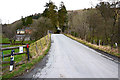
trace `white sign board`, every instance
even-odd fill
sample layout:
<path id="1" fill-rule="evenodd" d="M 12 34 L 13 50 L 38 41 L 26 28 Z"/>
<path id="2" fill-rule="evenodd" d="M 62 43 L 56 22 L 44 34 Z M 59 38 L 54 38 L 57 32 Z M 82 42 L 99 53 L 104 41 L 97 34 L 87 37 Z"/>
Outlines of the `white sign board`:
<path id="1" fill-rule="evenodd" d="M 117 43 L 115 43 L 115 44 L 117 48 Z"/>
<path id="2" fill-rule="evenodd" d="M 13 65 L 10 65 L 10 71 L 14 70 L 13 69 Z"/>
<path id="3" fill-rule="evenodd" d="M 19 47 L 19 53 L 23 53 L 23 47 L 21 47 L 23 46 Z"/>

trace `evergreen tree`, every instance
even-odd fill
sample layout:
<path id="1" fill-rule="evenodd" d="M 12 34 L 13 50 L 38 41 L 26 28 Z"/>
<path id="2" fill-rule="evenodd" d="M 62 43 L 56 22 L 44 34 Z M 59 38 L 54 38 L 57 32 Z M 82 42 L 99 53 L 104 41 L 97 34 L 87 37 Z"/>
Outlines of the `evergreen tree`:
<path id="1" fill-rule="evenodd" d="M 45 7 L 46 7 L 42 15 L 45 17 L 49 18 L 51 21 L 54 27 L 56 28 L 57 24 L 57 6 L 55 5 L 54 4 L 52 1 L 49 1 L 49 3 L 46 3 Z"/>
<path id="2" fill-rule="evenodd" d="M 32 16 L 28 16 L 26 20 L 26 26 L 29 26 L 27 25 L 32 24 Z"/>
<path id="3" fill-rule="evenodd" d="M 58 19 L 59 25 L 62 30 L 63 33 L 67 24 L 67 11 L 65 6 L 63 2 L 61 2 L 60 7 L 58 11 Z"/>
<path id="4" fill-rule="evenodd" d="M 23 18 L 23 15 L 21 21 L 22 19 L 22 25 L 25 26 L 25 18 Z"/>

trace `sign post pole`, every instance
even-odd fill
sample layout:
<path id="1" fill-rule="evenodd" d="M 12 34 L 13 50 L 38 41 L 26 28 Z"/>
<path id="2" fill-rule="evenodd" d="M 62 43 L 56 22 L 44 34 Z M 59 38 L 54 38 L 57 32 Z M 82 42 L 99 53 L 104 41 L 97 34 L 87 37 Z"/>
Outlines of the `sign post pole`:
<path id="1" fill-rule="evenodd" d="M 30 61 L 29 56 L 29 45 L 27 43 L 27 49 L 26 47 L 27 51 L 28 61 Z"/>
<path id="2" fill-rule="evenodd" d="M 10 71 L 14 70 L 13 69 L 14 61 L 14 52 L 16 51 L 12 50 L 11 52 L 10 63 Z"/>

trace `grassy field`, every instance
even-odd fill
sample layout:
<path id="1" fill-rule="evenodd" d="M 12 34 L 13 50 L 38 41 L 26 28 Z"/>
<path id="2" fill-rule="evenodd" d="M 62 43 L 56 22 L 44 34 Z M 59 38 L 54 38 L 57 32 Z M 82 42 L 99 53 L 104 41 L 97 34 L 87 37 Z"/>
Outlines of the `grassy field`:
<path id="1" fill-rule="evenodd" d="M 120 57 L 120 53 L 118 53 L 118 48 L 114 48 L 112 50 L 110 46 L 103 46 L 101 45 L 99 46 L 95 44 L 92 44 L 84 40 L 82 40 L 79 38 L 77 38 L 71 35 L 68 34 L 64 34 L 69 37 L 70 37 L 70 38 L 75 40 L 83 44 L 92 48 L 100 50 L 108 53 L 115 56 Z"/>
<path id="2" fill-rule="evenodd" d="M 46 55 L 50 48 L 51 42 L 50 44 L 50 39 L 48 42 L 48 36 L 46 36 L 45 37 L 44 37 L 39 40 L 35 42 L 30 44 L 30 49 L 29 47 L 31 57 L 29 62 L 25 63 L 27 64 L 23 64 L 20 66 L 15 68 L 12 72 L 8 72 L 2 75 L 4 76 L 2 76 L 3 80 L 5 80 L 11 78 L 12 78 L 21 74 L 25 72 L 26 72 L 26 70 L 33 68 L 36 63 L 37 63 Z M 22 59 L 18 59 L 21 57 L 26 55 L 22 55 L 22 56 L 17 57 L 17 60 L 16 58 L 14 59 L 19 61 Z M 38 50 L 39 50 L 37 54 L 36 49 L 36 45 L 37 43 Z M 40 40 L 43 48 L 43 50 L 41 47 L 40 42 Z M 6 54 L 8 53 L 3 52 Z M 46 42 L 47 39 L 47 44 Z M 46 37 L 46 39 L 44 38 Z M 18 51 L 17 49 L 16 51 Z"/>
<path id="3" fill-rule="evenodd" d="M 2 41 L 0 42 L 5 43 L 10 43 L 9 39 L 4 37 L 1 38 Z M 31 40 L 33 41 L 24 41 L 23 44 L 27 44 L 28 43 L 29 44 L 35 42 L 35 40 Z M 21 41 L 15 41 L 15 43 L 21 43 Z"/>
<path id="4" fill-rule="evenodd" d="M 7 38 L 2 38 L 2 43 L 10 43 L 9 39 Z"/>
<path id="5" fill-rule="evenodd" d="M 32 41 L 24 41 L 23 44 L 30 44 L 36 41 L 34 40 Z M 21 41 L 17 41 L 14 43 L 21 43 Z"/>

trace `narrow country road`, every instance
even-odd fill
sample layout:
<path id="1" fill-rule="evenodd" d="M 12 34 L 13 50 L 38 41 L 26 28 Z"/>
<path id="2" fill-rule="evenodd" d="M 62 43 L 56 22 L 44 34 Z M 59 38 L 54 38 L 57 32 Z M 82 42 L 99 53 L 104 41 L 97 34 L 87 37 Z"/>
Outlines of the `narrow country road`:
<path id="1" fill-rule="evenodd" d="M 45 66 L 41 68 L 41 67 L 39 66 L 43 64 L 40 64 L 34 69 L 30 72 L 20 77 L 24 78 L 22 77 L 27 78 L 118 78 L 118 64 L 108 59 L 103 57 L 102 54 L 99 53 L 94 50 L 87 47 L 82 44 L 75 41 L 67 37 L 62 34 L 52 34 L 51 37 L 51 42 L 52 40 L 51 47 L 51 48 L 49 52 L 47 62 L 43 65 Z"/>

